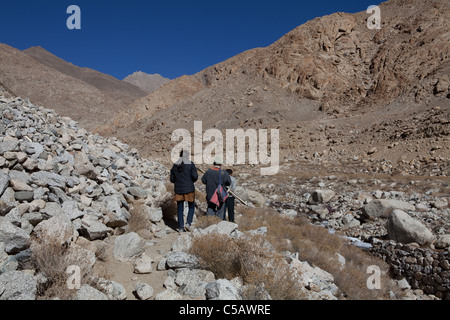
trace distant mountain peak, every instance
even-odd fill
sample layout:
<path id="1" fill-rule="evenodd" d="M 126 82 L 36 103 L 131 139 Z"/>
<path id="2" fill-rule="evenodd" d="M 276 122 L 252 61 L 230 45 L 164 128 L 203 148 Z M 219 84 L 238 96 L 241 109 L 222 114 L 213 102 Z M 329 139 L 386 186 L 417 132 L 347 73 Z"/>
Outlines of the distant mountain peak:
<path id="1" fill-rule="evenodd" d="M 171 80 L 164 77 L 159 74 L 148 74 L 141 71 L 137 71 L 122 80 L 125 82 L 132 84 L 149 93 L 149 94 L 155 91 L 165 84 Z"/>

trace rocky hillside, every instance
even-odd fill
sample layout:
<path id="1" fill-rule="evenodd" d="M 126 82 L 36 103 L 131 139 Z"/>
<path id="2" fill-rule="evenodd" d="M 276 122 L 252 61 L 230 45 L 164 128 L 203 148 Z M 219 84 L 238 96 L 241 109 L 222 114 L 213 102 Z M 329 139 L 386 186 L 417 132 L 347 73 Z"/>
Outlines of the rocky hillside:
<path id="1" fill-rule="evenodd" d="M 124 233 L 131 217 L 130 210 L 136 200 L 144 201 L 144 210 L 155 222 L 162 219 L 161 207 L 171 195 L 165 188 L 167 169 L 158 163 L 141 158 L 136 150 L 115 139 L 107 139 L 91 134 L 69 118 L 59 116 L 53 111 L 41 108 L 19 98 L 6 98 L 2 96 L 0 100 L 0 110 L 1 114 L 0 131 L 0 292 L 0 299 L 34 299 L 39 293 L 40 288 L 52 285 L 56 279 L 45 278 L 44 273 L 35 274 L 23 271 L 24 266 L 37 268 L 28 262 L 35 257 L 40 247 L 45 253 L 52 246 L 60 247 L 64 245 L 67 249 L 60 258 L 79 266 L 88 274 L 96 263 L 95 247 L 101 240 Z M 50 251 L 48 259 L 59 254 Z M 117 255 L 130 253 L 126 251 Z"/>
<path id="2" fill-rule="evenodd" d="M 128 83 L 121 81 L 110 76 L 91 69 L 78 67 L 57 57 L 40 47 L 35 47 L 21 51 L 4 44 L 0 44 L 0 83 L 11 92 L 21 97 L 28 98 L 34 103 L 45 106 L 54 110 L 63 116 L 67 116 L 79 122 L 86 128 L 94 128 L 136 99 L 145 96 L 146 92 Z"/>
<path id="3" fill-rule="evenodd" d="M 150 94 L 158 89 L 165 84 L 171 79 L 165 78 L 158 74 L 149 74 L 139 71 L 128 76 L 124 79 L 122 81 L 132 84 Z"/>
<path id="4" fill-rule="evenodd" d="M 356 14 L 338 13 L 315 19 L 293 30 L 269 47 L 250 50 L 192 76 L 176 79 L 148 97 L 138 100 L 98 132 L 117 136 L 136 146 L 145 154 L 160 152 L 162 157 L 170 151 L 170 135 L 175 129 L 184 128 L 192 130 L 194 120 L 202 120 L 205 128 L 280 128 L 282 156 L 295 157 L 306 151 L 309 157 L 331 147 L 351 157 L 360 156 L 375 147 L 380 158 L 389 156 L 394 163 L 404 154 L 408 154 L 406 147 L 412 139 L 428 154 L 430 141 L 421 141 L 422 137 L 440 139 L 449 132 L 446 120 L 438 124 L 441 128 L 431 134 L 405 135 L 398 132 L 396 121 L 410 123 L 423 117 L 427 119 L 433 108 L 441 108 L 442 119 L 448 118 L 449 64 L 448 3 L 442 0 L 424 1 L 393 0 L 381 4 L 382 30 L 368 30 L 367 25 L 368 14 L 364 11 Z M 414 152 L 411 157 L 424 156 L 424 152 Z M 425 124 L 413 131 L 427 131 Z M 440 155 L 448 155 L 442 148 L 436 151 Z M 349 150 L 349 140 L 356 146 Z M 395 150 L 387 147 L 397 142 Z M 445 141 L 440 140 L 437 144 L 442 145 Z M 150 144 L 146 141 L 157 141 Z"/>

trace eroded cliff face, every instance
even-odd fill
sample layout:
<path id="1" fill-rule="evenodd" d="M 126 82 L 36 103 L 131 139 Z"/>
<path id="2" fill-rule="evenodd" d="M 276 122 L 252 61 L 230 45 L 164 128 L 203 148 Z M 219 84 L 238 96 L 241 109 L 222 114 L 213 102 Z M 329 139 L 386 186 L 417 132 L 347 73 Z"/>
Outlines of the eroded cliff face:
<path id="1" fill-rule="evenodd" d="M 449 64 L 450 38 L 448 17 L 450 12 L 448 3 L 441 1 L 391 1 L 380 5 L 382 28 L 370 30 L 367 24 L 370 14 L 365 12 L 354 14 L 338 13 L 313 20 L 295 29 L 268 48 L 266 53 L 258 58 L 259 71 L 264 77 L 275 80 L 273 82 L 295 92 L 300 96 L 320 101 L 324 109 L 385 105 L 400 97 L 410 101 L 419 102 L 432 96 L 435 84 L 449 72 Z"/>

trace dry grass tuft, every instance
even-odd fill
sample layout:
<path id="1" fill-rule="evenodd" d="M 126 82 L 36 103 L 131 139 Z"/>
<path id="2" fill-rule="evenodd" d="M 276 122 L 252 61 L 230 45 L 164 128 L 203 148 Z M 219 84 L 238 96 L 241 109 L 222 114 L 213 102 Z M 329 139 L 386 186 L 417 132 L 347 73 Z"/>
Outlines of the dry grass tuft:
<path id="1" fill-rule="evenodd" d="M 396 288 L 392 286 L 389 276 L 389 267 L 385 262 L 350 244 L 344 239 L 328 232 L 325 228 L 312 225 L 307 217 L 301 216 L 291 219 L 272 212 L 266 209 L 247 209 L 243 214 L 240 226 L 241 231 L 250 230 L 264 226 L 268 228 L 267 240 L 280 252 L 285 251 L 298 252 L 300 261 L 305 261 L 322 269 L 333 275 L 336 284 L 341 290 L 345 299 L 361 300 L 389 299 L 389 290 L 396 292 Z M 371 274 L 367 274 L 368 266 L 377 265 L 382 271 L 381 290 L 368 290 L 367 281 Z M 337 253 L 343 256 L 346 262 L 343 268 L 339 263 Z"/>
<path id="2" fill-rule="evenodd" d="M 135 202 L 131 208 L 130 211 L 131 216 L 128 222 L 129 232 L 136 232 L 144 238 L 148 239 L 150 237 L 146 235 L 147 231 L 151 229 L 151 222 L 148 216 L 145 212 L 145 203 Z"/>
<path id="3" fill-rule="evenodd" d="M 76 295 L 76 290 L 72 290 L 67 286 L 67 282 L 69 275 L 67 272 L 69 266 L 74 265 L 73 261 L 67 258 L 68 247 L 64 245 L 61 245 L 58 241 L 50 238 L 43 242 L 34 242 L 32 248 L 31 263 L 36 271 L 44 275 L 47 280 L 45 284 L 40 287 L 38 293 L 39 299 L 44 299 L 46 300 L 56 298 L 56 297 L 62 300 L 74 300 Z M 88 278 L 86 270 L 82 270 L 82 282 Z"/>
<path id="4" fill-rule="evenodd" d="M 200 257 L 205 269 L 212 271 L 217 278 L 225 278 L 229 279 L 240 277 L 246 285 L 246 289 L 244 293 L 244 299 L 253 300 L 259 296 L 261 284 L 274 300 L 285 300 L 302 299 L 301 291 L 298 286 L 298 282 L 293 280 L 297 275 L 287 264 L 282 255 L 271 250 L 271 246 L 262 236 L 254 236 L 243 239 L 244 238 L 233 239 L 226 235 L 216 234 L 212 234 L 195 238 L 190 252 Z"/>
<path id="5" fill-rule="evenodd" d="M 63 300 L 76 300 L 77 288 L 73 288 L 74 283 L 71 281 L 75 275 L 74 270 L 68 267 L 78 267 L 80 272 L 80 285 L 86 284 L 93 285 L 91 280 L 94 275 L 104 278 L 108 278 L 107 270 L 108 254 L 106 246 L 96 246 L 94 252 L 96 259 L 95 265 L 91 265 L 90 261 L 86 260 L 87 256 L 83 253 L 92 250 L 78 246 L 69 246 L 62 244 L 56 239 L 49 238 L 44 241 L 34 240 L 31 247 L 32 251 L 31 259 L 27 264 L 38 273 L 42 274 L 47 279 L 44 283 L 39 285 L 37 295 L 39 300 L 50 300 L 56 298 Z"/>
<path id="6" fill-rule="evenodd" d="M 199 216 L 197 219 L 196 223 L 196 227 L 201 228 L 199 229 L 204 229 L 212 225 L 217 224 L 223 220 L 216 216 L 203 215 L 205 216 Z"/>

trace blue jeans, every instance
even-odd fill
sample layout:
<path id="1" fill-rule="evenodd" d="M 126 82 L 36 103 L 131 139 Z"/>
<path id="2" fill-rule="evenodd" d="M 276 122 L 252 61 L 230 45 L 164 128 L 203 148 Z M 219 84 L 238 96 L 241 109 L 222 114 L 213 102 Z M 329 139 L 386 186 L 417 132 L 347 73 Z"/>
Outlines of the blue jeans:
<path id="1" fill-rule="evenodd" d="M 178 222 L 180 230 L 184 230 L 184 201 L 180 201 L 178 202 L 177 203 L 177 210 Z M 189 206 L 189 208 L 187 220 L 187 224 L 190 225 L 193 223 L 194 214 L 195 210 L 195 202 L 188 202 Z"/>

